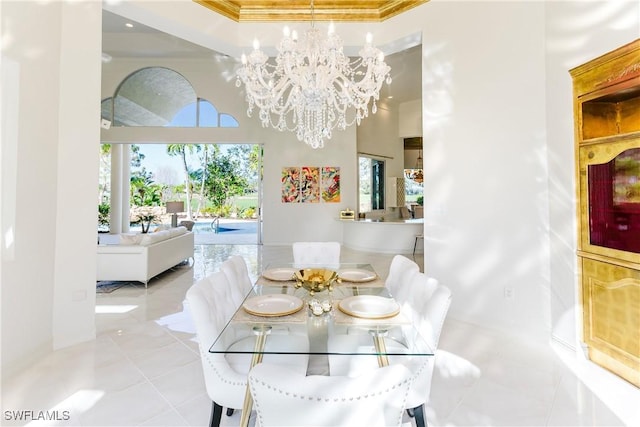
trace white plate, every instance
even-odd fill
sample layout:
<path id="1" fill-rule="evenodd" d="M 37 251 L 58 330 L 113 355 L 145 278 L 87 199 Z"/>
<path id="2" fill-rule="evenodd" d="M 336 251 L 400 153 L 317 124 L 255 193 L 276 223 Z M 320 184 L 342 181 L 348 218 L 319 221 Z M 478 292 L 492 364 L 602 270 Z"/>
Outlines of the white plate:
<path id="1" fill-rule="evenodd" d="M 396 316 L 400 311 L 400 307 L 394 299 L 373 295 L 358 295 L 345 298 L 339 302 L 338 306 L 341 311 L 349 315 L 356 317 L 368 319 L 381 319 Z"/>
<path id="2" fill-rule="evenodd" d="M 354 282 L 366 282 L 371 281 L 377 278 L 376 273 L 367 270 L 359 269 L 347 269 L 338 271 L 338 275 L 343 281 Z"/>
<path id="3" fill-rule="evenodd" d="M 262 276 L 270 280 L 277 281 L 290 281 L 294 280 L 293 276 L 294 276 L 296 269 L 290 268 L 271 268 L 273 269 L 268 269 L 263 272 Z"/>
<path id="4" fill-rule="evenodd" d="M 296 296 L 284 294 L 270 294 L 253 297 L 248 299 L 243 303 L 244 310 L 251 314 L 262 316 L 283 316 L 295 313 L 300 310 L 301 310 L 304 304 L 302 300 Z"/>

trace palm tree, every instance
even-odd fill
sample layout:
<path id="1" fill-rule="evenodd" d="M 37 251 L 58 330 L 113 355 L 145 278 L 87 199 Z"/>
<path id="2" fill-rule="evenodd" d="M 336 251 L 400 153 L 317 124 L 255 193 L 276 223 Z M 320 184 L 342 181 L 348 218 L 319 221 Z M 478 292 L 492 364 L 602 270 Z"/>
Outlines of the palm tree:
<path id="1" fill-rule="evenodd" d="M 99 181 L 99 185 L 98 204 L 105 203 L 109 203 L 109 185 L 110 181 L 111 159 L 111 144 L 101 144 L 100 149 L 100 160 Z"/>
<path id="2" fill-rule="evenodd" d="M 204 144 L 202 150 L 202 154 L 200 158 L 201 159 L 202 169 L 200 188 L 199 201 L 197 216 L 202 216 L 202 210 L 204 206 L 204 200 L 205 184 L 207 168 L 209 148 L 208 144 Z"/>
<path id="3" fill-rule="evenodd" d="M 184 170 L 185 182 L 186 204 L 187 220 L 192 220 L 191 201 L 191 193 L 190 176 L 187 161 L 187 151 L 192 154 L 195 150 L 199 150 L 199 146 L 191 144 L 167 144 L 167 153 L 171 156 L 180 156 L 182 160 Z"/>

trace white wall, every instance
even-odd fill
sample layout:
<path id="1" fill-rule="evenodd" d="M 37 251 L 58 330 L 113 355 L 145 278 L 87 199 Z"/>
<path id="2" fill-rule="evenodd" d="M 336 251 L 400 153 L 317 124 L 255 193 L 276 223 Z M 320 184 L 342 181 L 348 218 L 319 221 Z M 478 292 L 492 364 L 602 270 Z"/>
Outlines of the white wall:
<path id="1" fill-rule="evenodd" d="M 415 99 L 417 100 L 405 102 L 399 105 L 399 136 L 402 138 L 415 137 L 419 137 L 423 135 L 422 130 L 422 99 Z M 417 91 L 420 88 L 416 88 Z"/>
<path id="2" fill-rule="evenodd" d="M 12 94 L 11 113 L 8 117 L 3 109 L 2 179 L 2 376 L 7 376 L 57 347 L 94 338 L 96 188 L 98 157 L 98 138 L 97 119 L 100 105 L 93 99 L 99 95 L 100 3 L 72 4 L 65 2 L 26 2 L 2 2 L 3 107 L 7 96 Z M 10 81 L 11 91 L 4 91 L 7 77 Z M 15 171 L 14 176 L 5 177 L 6 171 Z M 7 239 L 7 231 L 13 234 L 13 240 Z M 5 76 L 7 62 L 11 74 Z"/>
<path id="3" fill-rule="evenodd" d="M 338 220 L 340 210 L 347 208 L 353 209 L 356 204 L 356 174 L 357 166 L 355 128 L 351 127 L 341 134 L 335 134 L 332 140 L 321 150 L 314 150 L 295 140 L 282 138 L 283 134 L 273 131 L 263 133 L 265 146 L 264 155 L 264 194 L 263 198 L 264 214 L 264 244 L 287 244 L 297 241 L 342 241 L 342 223 Z M 329 166 L 339 166 L 341 170 L 341 203 L 303 204 L 280 203 L 280 181 L 282 166 L 304 166 L 302 165 Z"/>
<path id="4" fill-rule="evenodd" d="M 580 337 L 581 315 L 578 297 L 575 246 L 576 239 L 575 202 L 574 133 L 572 111 L 572 83 L 568 70 L 640 37 L 640 1 L 624 1 L 568 2 L 556 1 L 547 3 L 545 16 L 546 30 L 546 86 L 547 156 L 549 175 L 550 240 L 551 244 L 550 271 L 551 288 L 549 293 L 552 322 L 552 333 L 554 338 L 574 348 Z"/>
<path id="5" fill-rule="evenodd" d="M 450 314 L 459 319 L 514 333 L 525 333 L 533 339 L 546 339 L 550 326 L 548 301 L 549 283 L 548 260 L 547 183 L 545 147 L 544 86 L 544 4 L 537 2 L 439 2 L 431 4 L 423 19 L 423 105 L 425 200 L 425 271 L 453 289 L 454 297 Z M 512 299 L 505 298 L 505 288 L 513 291 Z"/>
<path id="6" fill-rule="evenodd" d="M 100 104 L 98 100 L 101 76 L 101 7 L 95 2 L 85 2 L 74 5 L 63 2 L 60 44 L 60 68 L 58 108 L 57 187 L 55 264 L 53 314 L 53 327 L 54 349 L 95 338 L 95 312 L 96 230 L 97 215 L 95 203 L 88 202 L 97 200 L 99 167 L 99 129 Z"/>
<path id="7" fill-rule="evenodd" d="M 640 32 L 640 7 L 637 1 L 459 2 L 430 2 L 424 6 L 423 43 L 423 116 L 425 152 L 425 264 L 427 271 L 452 287 L 455 297 L 451 312 L 453 316 L 487 326 L 544 339 L 551 333 L 554 338 L 573 347 L 579 338 L 577 286 L 575 264 L 575 209 L 572 96 L 569 69 L 637 38 Z M 504 299 L 504 287 L 514 288 L 513 300 Z M 402 19 L 416 18 L 400 16 L 398 27 L 411 27 Z"/>

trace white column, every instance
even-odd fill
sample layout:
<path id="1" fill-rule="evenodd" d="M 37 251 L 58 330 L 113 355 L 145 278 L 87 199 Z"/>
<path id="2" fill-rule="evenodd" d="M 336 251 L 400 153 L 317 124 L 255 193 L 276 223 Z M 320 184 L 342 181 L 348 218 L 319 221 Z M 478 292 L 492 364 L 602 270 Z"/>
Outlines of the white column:
<path id="1" fill-rule="evenodd" d="M 96 224 L 96 210 L 100 141 L 100 108 L 99 101 L 101 86 L 101 2 L 59 2 L 58 14 L 61 18 L 57 32 L 52 32 L 51 38 L 59 37 L 59 64 L 52 63 L 53 70 L 42 70 L 41 75 L 53 74 L 52 85 L 58 80 L 57 97 L 58 109 L 50 114 L 57 119 L 57 134 L 50 136 L 57 139 L 57 157 L 49 160 L 56 163 L 56 202 L 52 207 L 52 214 L 55 218 L 55 251 L 53 255 L 54 276 L 52 322 L 53 348 L 57 349 L 95 338 Z M 24 282 L 25 286 L 35 287 L 41 284 Z M 39 298 L 47 298 L 46 292 Z M 49 12 L 48 17 L 56 15 Z"/>
<path id="2" fill-rule="evenodd" d="M 130 187 L 131 153 L 131 144 L 122 144 L 121 163 L 121 230 L 126 233 L 130 231 L 130 222 L 129 218 L 130 206 Z"/>

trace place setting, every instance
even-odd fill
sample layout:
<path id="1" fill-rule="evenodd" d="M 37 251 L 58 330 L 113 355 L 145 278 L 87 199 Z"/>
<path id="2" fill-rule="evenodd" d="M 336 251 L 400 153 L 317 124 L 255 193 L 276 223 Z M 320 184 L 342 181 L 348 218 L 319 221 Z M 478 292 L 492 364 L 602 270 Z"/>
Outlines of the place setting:
<path id="1" fill-rule="evenodd" d="M 376 295 L 355 295 L 342 299 L 337 305 L 338 309 L 343 313 L 353 317 L 365 319 L 387 319 L 395 316 L 400 313 L 400 306 L 394 299 Z"/>
<path id="2" fill-rule="evenodd" d="M 262 277 L 268 280 L 276 282 L 287 282 L 295 280 L 295 274 L 297 269 L 289 267 L 276 267 L 267 269 L 262 272 Z"/>
<path id="3" fill-rule="evenodd" d="M 274 293 L 270 294 L 257 295 L 247 298 L 242 305 L 242 309 L 237 311 L 233 320 L 237 322 L 256 322 L 260 323 L 305 322 L 307 315 L 306 311 L 302 310 L 305 306 L 305 302 L 297 296 L 283 293 Z"/>
<path id="4" fill-rule="evenodd" d="M 354 268 L 350 269 L 341 269 L 337 271 L 338 275 L 343 282 L 361 283 L 365 283 L 370 282 L 378 278 L 378 276 L 375 272 L 363 269 Z"/>
<path id="5" fill-rule="evenodd" d="M 334 320 L 336 324 L 352 324 L 377 325 L 381 324 L 388 325 L 399 325 L 408 323 L 408 319 L 401 314 L 401 306 L 394 298 L 377 295 L 363 294 L 365 295 L 355 295 L 346 297 L 334 303 L 337 310 L 334 310 Z"/>

